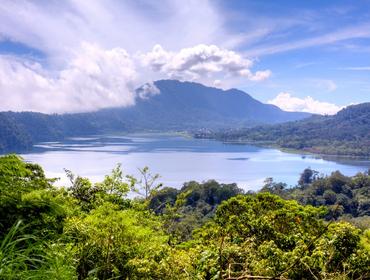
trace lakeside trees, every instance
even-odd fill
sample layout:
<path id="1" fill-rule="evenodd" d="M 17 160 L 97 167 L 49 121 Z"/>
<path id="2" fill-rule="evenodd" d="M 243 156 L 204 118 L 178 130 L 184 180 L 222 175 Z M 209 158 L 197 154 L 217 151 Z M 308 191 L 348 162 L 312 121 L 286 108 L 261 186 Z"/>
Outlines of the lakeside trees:
<path id="1" fill-rule="evenodd" d="M 329 177 L 312 179 L 308 171 L 304 172 L 305 184 L 289 192 L 272 181 L 260 194 L 245 193 L 234 184 L 219 184 L 213 180 L 203 183 L 189 182 L 180 190 L 168 188 L 153 188 L 144 199 L 127 197 L 132 181 L 126 178 L 118 166 L 100 183 L 93 184 L 88 179 L 75 176 L 70 172 L 71 185 L 66 188 L 55 188 L 52 181 L 46 178 L 41 167 L 24 161 L 16 155 L 0 156 L 0 279 L 231 279 L 247 279 L 251 276 L 260 276 L 278 279 L 368 279 L 370 275 L 370 229 L 358 228 L 344 221 L 337 221 L 336 211 L 328 209 L 323 203 L 320 207 L 299 204 L 296 200 L 286 200 L 274 194 L 266 193 L 279 189 L 279 195 L 290 199 L 294 198 L 304 204 L 314 204 L 298 199 L 304 191 L 318 193 L 334 203 L 325 192 L 332 190 L 338 196 L 351 190 L 353 199 L 363 202 L 369 198 L 370 174 L 359 174 L 352 178 L 336 173 Z M 332 204 L 336 209 L 338 204 Z"/>
<path id="2" fill-rule="evenodd" d="M 286 149 L 291 149 L 305 151 L 318 154 L 370 157 L 370 103 L 364 103 L 356 105 L 351 105 L 340 111 L 336 115 L 330 116 L 314 116 L 304 120 L 273 125 L 268 125 L 242 129 L 230 129 L 229 131 L 209 132 L 199 133 L 194 136 L 198 137 L 214 138 L 225 141 L 258 144 L 270 146 L 277 146 Z"/>
<path id="3" fill-rule="evenodd" d="M 293 199 L 304 205 L 325 206 L 333 210 L 336 206 L 336 215 L 348 220 L 359 221 L 365 221 L 370 214 L 370 176 L 369 172 L 359 173 L 351 177 L 345 176 L 338 171 L 334 172 L 329 176 L 319 176 L 317 171 L 312 170 L 309 168 L 303 172 L 298 186 L 291 188 L 281 187 L 281 183 L 270 182 L 263 187 L 262 190 L 274 194 L 278 195 L 286 199 Z"/>

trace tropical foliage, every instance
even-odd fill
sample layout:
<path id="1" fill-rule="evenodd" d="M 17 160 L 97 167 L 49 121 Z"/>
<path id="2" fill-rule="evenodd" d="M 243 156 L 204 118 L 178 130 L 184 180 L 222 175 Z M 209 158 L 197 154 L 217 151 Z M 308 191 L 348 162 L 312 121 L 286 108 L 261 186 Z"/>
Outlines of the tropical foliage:
<path id="1" fill-rule="evenodd" d="M 315 190 L 319 181 L 326 182 L 325 188 L 335 187 L 338 195 L 350 188 L 352 181 L 357 183 L 355 190 L 369 185 L 369 175 L 364 174 L 349 178 L 336 174 L 326 178 L 317 178 L 307 170 L 302 176 L 301 186 L 289 192 L 270 179 L 261 193 L 245 193 L 234 184 L 219 184 L 213 180 L 204 183 L 188 182 L 182 189 L 162 188 L 148 168 L 142 169 L 143 178 L 135 179 L 124 175 L 119 165 L 98 184 L 67 171 L 71 184 L 65 188 L 55 187 L 52 180 L 46 178 L 40 166 L 25 162 L 15 154 L 0 157 L 0 279 L 215 279 L 370 279 L 370 229 L 359 228 L 345 221 L 337 219 L 337 209 L 329 209 L 324 202 L 320 207 L 299 204 L 294 198 L 304 204 L 313 204 L 311 200 L 301 201 L 299 192 Z M 142 197 L 129 198 L 130 191 L 144 193 Z M 287 196 L 290 201 L 270 193 L 279 190 L 282 197 Z M 362 199 L 368 195 L 363 189 L 357 199 Z M 144 178 L 153 180 L 146 184 Z M 332 207 L 340 208 L 333 202 Z"/>

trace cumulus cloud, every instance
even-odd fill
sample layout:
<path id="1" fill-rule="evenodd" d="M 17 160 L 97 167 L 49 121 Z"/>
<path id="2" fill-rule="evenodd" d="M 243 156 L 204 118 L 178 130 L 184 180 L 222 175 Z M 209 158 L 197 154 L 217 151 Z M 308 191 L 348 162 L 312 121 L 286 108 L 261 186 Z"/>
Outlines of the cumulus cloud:
<path id="1" fill-rule="evenodd" d="M 147 99 L 154 95 L 160 94 L 160 91 L 153 82 L 150 82 L 146 83 L 136 90 L 138 96 L 142 99 Z"/>
<path id="2" fill-rule="evenodd" d="M 336 113 L 343 108 L 331 103 L 323 102 L 316 100 L 309 96 L 302 98 L 295 97 L 290 94 L 291 93 L 283 92 L 277 95 L 274 99 L 268 101 L 268 103 L 275 105 L 286 111 L 306 112 L 310 113 L 326 115 L 332 115 Z"/>
<path id="3" fill-rule="evenodd" d="M 242 77 L 252 81 L 261 81 L 267 79 L 271 74 L 270 70 L 253 72 L 249 69 L 253 66 L 253 61 L 243 57 L 239 54 L 233 51 L 221 48 L 215 45 L 209 45 L 201 44 L 193 47 L 180 49 L 178 52 L 169 51 L 165 50 L 162 46 L 157 44 L 153 48 L 150 52 L 140 55 L 140 57 L 144 65 L 150 67 L 153 71 L 162 73 L 170 78 L 186 80 L 198 80 L 202 78 L 210 78 L 218 77 L 220 74 L 225 77 Z"/>
<path id="4" fill-rule="evenodd" d="M 57 73 L 54 78 L 41 64 L 36 62 L 22 61 L 13 57 L 0 56 L 0 97 L 2 101 L 0 105 L 0 110 L 27 110 L 54 113 L 90 111 L 107 107 L 133 105 L 135 101 L 135 94 L 134 87 L 137 74 L 135 70 L 134 63 L 126 51 L 119 48 L 105 50 L 96 45 L 84 43 L 80 51 L 69 63 L 66 68 Z"/>
<path id="5" fill-rule="evenodd" d="M 217 80 L 214 80 L 213 84 L 215 87 L 219 87 L 223 84 L 222 83 L 220 80 L 216 79 Z"/>
<path id="6" fill-rule="evenodd" d="M 264 71 L 260 71 L 254 72 L 256 73 L 250 76 L 249 77 L 250 80 L 255 81 L 262 81 L 267 79 L 271 76 L 272 72 L 269 70 L 262 70 Z"/>

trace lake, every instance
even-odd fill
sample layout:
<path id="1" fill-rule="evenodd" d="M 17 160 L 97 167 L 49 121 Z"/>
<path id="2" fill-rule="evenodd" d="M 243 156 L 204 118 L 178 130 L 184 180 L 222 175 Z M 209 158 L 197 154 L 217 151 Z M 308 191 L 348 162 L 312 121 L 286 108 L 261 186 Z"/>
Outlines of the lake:
<path id="1" fill-rule="evenodd" d="M 36 145 L 32 151 L 21 155 L 25 160 L 40 164 L 44 169 L 48 177 L 60 177 L 59 185 L 68 184 L 64 171 L 64 167 L 76 174 L 89 178 L 94 182 L 99 181 L 114 168 L 116 164 L 121 163 L 125 174 L 138 175 L 138 168 L 148 166 L 153 173 L 157 173 L 161 175 L 160 181 L 165 185 L 180 188 L 183 183 L 191 180 L 202 181 L 213 179 L 225 183 L 230 183 L 234 182 L 246 190 L 258 190 L 262 185 L 265 178 L 273 177 L 275 181 L 284 182 L 291 186 L 296 184 L 302 171 L 308 167 L 318 171 L 323 174 L 329 174 L 337 169 L 346 175 L 352 175 L 370 168 L 370 161 L 345 158 L 333 158 L 329 160 L 318 156 L 294 154 L 280 151 L 276 149 L 264 148 L 249 145 L 227 144 L 213 140 L 195 139 L 177 135 L 153 134 L 135 134 L 131 135 L 107 135 L 82 138 L 72 138 L 59 142 L 47 142 Z"/>

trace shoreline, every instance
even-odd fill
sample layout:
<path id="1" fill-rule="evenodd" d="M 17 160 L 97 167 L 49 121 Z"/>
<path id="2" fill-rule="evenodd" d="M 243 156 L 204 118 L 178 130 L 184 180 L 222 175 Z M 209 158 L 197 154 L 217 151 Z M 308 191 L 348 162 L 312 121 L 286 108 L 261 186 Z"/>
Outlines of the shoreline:
<path id="1" fill-rule="evenodd" d="M 254 141 L 242 141 L 236 140 L 238 141 L 228 140 L 223 140 L 215 138 L 205 138 L 208 139 L 216 140 L 226 144 L 245 145 L 251 145 L 263 148 L 270 148 L 277 149 L 280 151 L 293 154 L 297 154 L 314 156 L 323 158 L 328 157 L 332 158 L 353 159 L 359 160 L 370 161 L 370 155 L 368 156 L 347 155 L 337 154 L 333 154 L 317 153 L 312 151 L 304 150 L 289 148 L 284 148 L 276 144 Z"/>

